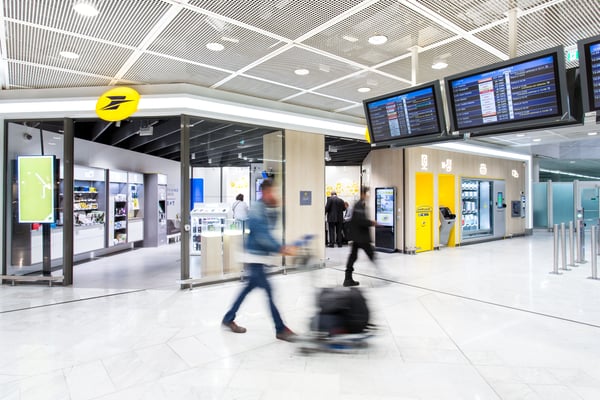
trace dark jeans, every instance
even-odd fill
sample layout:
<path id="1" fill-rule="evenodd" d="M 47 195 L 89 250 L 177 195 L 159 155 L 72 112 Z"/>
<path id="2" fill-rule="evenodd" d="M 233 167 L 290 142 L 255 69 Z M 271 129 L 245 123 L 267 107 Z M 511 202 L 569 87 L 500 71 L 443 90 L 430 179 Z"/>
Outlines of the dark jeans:
<path id="1" fill-rule="evenodd" d="M 349 272 L 355 271 L 354 270 L 353 266 L 358 257 L 357 254 L 359 248 L 364 250 L 367 255 L 372 262 L 374 262 L 374 252 L 373 248 L 370 243 L 359 243 L 355 241 L 352 243 L 352 247 L 350 255 L 347 261 L 346 267 L 346 271 Z"/>
<path id="2" fill-rule="evenodd" d="M 332 246 L 337 243 L 338 245 L 342 245 L 342 223 L 340 222 L 328 222 L 329 238 L 329 245 Z"/>
<path id="3" fill-rule="evenodd" d="M 223 323 L 228 323 L 234 321 L 236 314 L 244 299 L 254 288 L 262 288 L 266 291 L 268 298 L 270 309 L 275 326 L 276 332 L 280 332 L 284 330 L 285 326 L 277 308 L 273 302 L 272 289 L 268 281 L 263 264 L 249 263 L 251 264 L 246 264 L 246 270 L 248 274 L 246 285 L 242 290 L 233 304 L 231 308 L 225 315 L 223 319 Z"/>

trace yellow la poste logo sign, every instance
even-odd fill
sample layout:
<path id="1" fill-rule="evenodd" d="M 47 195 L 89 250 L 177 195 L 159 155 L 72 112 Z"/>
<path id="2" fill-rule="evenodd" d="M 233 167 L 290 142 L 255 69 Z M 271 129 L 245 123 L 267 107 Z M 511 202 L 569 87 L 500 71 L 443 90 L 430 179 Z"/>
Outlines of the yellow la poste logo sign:
<path id="1" fill-rule="evenodd" d="M 117 87 L 112 89 L 111 89 L 101 95 L 96 104 L 96 112 L 98 117 L 106 121 L 120 121 L 127 118 L 137 111 L 140 95 L 136 90 L 128 87 Z"/>

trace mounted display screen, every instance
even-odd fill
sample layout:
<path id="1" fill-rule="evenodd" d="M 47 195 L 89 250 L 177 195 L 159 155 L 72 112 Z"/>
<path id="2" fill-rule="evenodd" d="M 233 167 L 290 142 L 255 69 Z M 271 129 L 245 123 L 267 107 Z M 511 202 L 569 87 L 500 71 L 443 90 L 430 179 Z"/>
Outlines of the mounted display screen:
<path id="1" fill-rule="evenodd" d="M 19 214 L 18 215 L 19 223 L 55 223 L 55 156 L 19 156 L 17 162 Z"/>
<path id="2" fill-rule="evenodd" d="M 483 127 L 493 126 L 497 128 L 501 125 L 550 118 L 560 119 L 564 111 L 564 102 L 563 97 L 566 93 L 564 86 L 564 53 L 561 47 L 544 52 L 519 58 L 482 69 L 446 78 L 453 130 L 478 132 Z"/>
<path id="3" fill-rule="evenodd" d="M 439 85 L 438 80 L 431 83 L 417 87 L 366 100 L 363 102 L 369 129 L 371 143 L 377 143 L 396 140 L 425 135 L 438 135 L 445 130 Z"/>
<path id="4" fill-rule="evenodd" d="M 582 88 L 582 95 L 585 112 L 592 111 L 596 111 L 600 110 L 600 36 L 583 40 L 578 43 Z"/>

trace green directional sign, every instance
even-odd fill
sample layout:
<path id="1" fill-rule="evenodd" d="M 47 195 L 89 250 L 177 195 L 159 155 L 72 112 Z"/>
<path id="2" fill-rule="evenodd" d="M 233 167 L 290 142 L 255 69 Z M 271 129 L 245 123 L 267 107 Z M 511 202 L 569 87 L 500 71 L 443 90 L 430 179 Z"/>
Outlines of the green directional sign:
<path id="1" fill-rule="evenodd" d="M 55 156 L 22 156 L 18 158 L 18 185 L 19 223 L 51 223 L 55 222 L 55 181 L 54 172 Z"/>

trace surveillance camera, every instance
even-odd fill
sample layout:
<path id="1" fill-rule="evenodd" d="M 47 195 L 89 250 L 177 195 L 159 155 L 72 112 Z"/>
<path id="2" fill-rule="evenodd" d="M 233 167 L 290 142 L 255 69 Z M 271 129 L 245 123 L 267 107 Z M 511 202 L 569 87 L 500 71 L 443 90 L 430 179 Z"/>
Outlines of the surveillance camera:
<path id="1" fill-rule="evenodd" d="M 27 133 L 23 133 L 23 139 L 27 141 L 31 141 L 33 137 L 31 134 Z"/>

